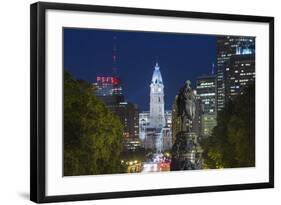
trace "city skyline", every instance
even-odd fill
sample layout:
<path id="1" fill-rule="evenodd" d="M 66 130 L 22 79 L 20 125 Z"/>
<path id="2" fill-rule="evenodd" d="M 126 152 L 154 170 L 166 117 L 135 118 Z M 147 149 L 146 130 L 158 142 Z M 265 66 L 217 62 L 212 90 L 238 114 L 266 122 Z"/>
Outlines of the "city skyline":
<path id="1" fill-rule="evenodd" d="M 175 96 L 186 79 L 190 79 L 195 88 L 196 79 L 201 76 L 211 74 L 212 70 L 212 66 L 216 61 L 216 37 L 214 36 L 195 34 L 185 34 L 163 33 L 133 31 L 117 31 L 89 29 L 80 29 L 66 28 L 64 31 L 64 68 L 70 72 L 77 79 L 85 80 L 91 83 L 95 82 L 97 76 L 111 76 L 118 75 L 122 83 L 123 92 L 127 101 L 137 104 L 140 110 L 144 111 L 149 109 L 149 101 L 143 99 L 149 99 L 149 85 L 151 81 L 151 74 L 153 71 L 155 63 L 158 62 L 163 78 L 165 93 L 165 110 L 171 110 Z"/>
<path id="2" fill-rule="evenodd" d="M 255 37 L 245 36 L 218 36 L 130 31 L 118 31 L 87 29 L 72 29 L 64 29 L 64 91 L 65 153 L 65 175 L 121 173 L 150 172 L 245 167 L 255 167 L 255 124 L 253 120 L 255 111 Z M 84 163 L 87 154 L 89 162 Z M 76 162 L 81 162 L 81 166 L 76 166 Z M 241 141 L 246 142 L 241 146 Z"/>

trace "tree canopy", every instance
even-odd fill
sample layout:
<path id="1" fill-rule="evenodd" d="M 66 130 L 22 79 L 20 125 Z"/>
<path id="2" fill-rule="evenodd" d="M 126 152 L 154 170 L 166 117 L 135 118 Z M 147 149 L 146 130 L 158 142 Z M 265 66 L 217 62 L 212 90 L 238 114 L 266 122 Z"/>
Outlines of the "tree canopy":
<path id="1" fill-rule="evenodd" d="M 223 168 L 246 167 L 250 167 L 255 166 L 255 89 L 254 85 L 251 85 L 244 90 L 243 89 L 243 94 L 238 96 L 232 100 L 229 99 L 224 109 L 218 113 L 217 120 L 217 126 L 213 130 L 211 136 L 202 141 L 202 146 L 204 150 L 203 157 L 206 168 Z"/>
<path id="2" fill-rule="evenodd" d="M 84 81 L 76 81 L 70 74 L 65 71 L 64 74 L 64 134 L 64 175 L 66 176 L 117 173 L 123 172 L 120 161 L 120 154 L 122 150 L 122 138 L 123 129 L 120 120 L 109 111 L 104 104 L 97 99 L 94 94 L 93 86 Z"/>

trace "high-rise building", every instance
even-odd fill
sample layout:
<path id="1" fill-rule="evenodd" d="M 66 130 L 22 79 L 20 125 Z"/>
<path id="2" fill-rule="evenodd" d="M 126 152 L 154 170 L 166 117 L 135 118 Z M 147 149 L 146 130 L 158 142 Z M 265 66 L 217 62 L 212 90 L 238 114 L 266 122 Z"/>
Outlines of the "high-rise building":
<path id="1" fill-rule="evenodd" d="M 165 125 L 162 129 L 163 136 L 161 144 L 162 142 L 163 146 L 163 150 L 169 150 L 172 146 L 172 128 L 171 130 L 172 126 L 172 111 L 165 111 Z"/>
<path id="2" fill-rule="evenodd" d="M 123 130 L 124 130 L 123 134 L 124 138 L 123 145 L 124 143 L 124 150 L 135 151 L 141 148 L 141 142 L 139 138 L 139 111 L 137 105 L 127 102 L 120 102 L 119 105 L 118 110 L 116 114 L 119 118 L 123 125 Z"/>
<path id="3" fill-rule="evenodd" d="M 124 135 L 125 138 L 139 138 L 139 113 L 137 105 L 134 104 L 129 102 L 120 102 L 116 113 L 115 113 L 119 118 L 123 125 Z"/>
<path id="4" fill-rule="evenodd" d="M 158 63 L 156 63 L 154 69 L 150 86 L 150 108 L 149 112 L 141 112 L 139 115 L 139 136 L 145 149 L 154 149 L 160 152 L 167 149 L 170 149 L 172 145 L 171 138 L 171 111 L 164 111 L 164 86 L 163 82 L 162 77 Z"/>
<path id="5" fill-rule="evenodd" d="M 107 96 L 118 95 L 122 95 L 122 91 L 121 82 L 120 78 L 116 76 L 97 76 L 96 81 L 96 95 L 99 96 Z"/>
<path id="6" fill-rule="evenodd" d="M 99 100 L 100 100 L 105 103 L 107 107 L 111 112 L 116 113 L 117 110 L 120 102 L 124 102 L 124 96 L 122 92 L 122 89 L 121 82 L 120 78 L 116 77 L 109 76 L 105 77 L 98 76 L 95 83 L 93 84 L 95 89 L 95 94 Z"/>
<path id="7" fill-rule="evenodd" d="M 216 76 L 214 75 L 210 75 L 208 76 L 204 76 L 197 78 L 196 83 L 196 87 L 197 97 L 199 98 L 201 106 L 201 113 L 200 117 L 201 121 L 201 136 L 206 137 L 210 135 L 214 126 L 216 126 Z"/>
<path id="8" fill-rule="evenodd" d="M 218 36 L 217 39 L 217 49 L 216 53 L 217 59 L 217 101 L 217 111 L 218 111 L 222 110 L 225 104 L 225 73 L 226 65 L 231 56 L 238 54 L 250 54 L 255 52 L 255 38 L 253 37 L 235 36 Z"/>
<path id="9" fill-rule="evenodd" d="M 226 100 L 231 99 L 239 94 L 243 94 L 243 88 L 244 88 L 250 84 L 255 82 L 255 55 L 254 53 L 250 54 L 245 54 L 239 53 L 241 54 L 233 55 L 229 60 L 226 65 L 225 76 L 225 90 Z"/>

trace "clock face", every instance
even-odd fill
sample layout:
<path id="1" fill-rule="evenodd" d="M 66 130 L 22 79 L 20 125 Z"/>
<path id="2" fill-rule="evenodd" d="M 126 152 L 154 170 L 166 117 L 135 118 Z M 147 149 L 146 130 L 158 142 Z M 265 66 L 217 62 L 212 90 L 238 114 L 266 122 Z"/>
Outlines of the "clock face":
<path id="1" fill-rule="evenodd" d="M 161 92 L 161 88 L 158 88 L 158 92 Z"/>

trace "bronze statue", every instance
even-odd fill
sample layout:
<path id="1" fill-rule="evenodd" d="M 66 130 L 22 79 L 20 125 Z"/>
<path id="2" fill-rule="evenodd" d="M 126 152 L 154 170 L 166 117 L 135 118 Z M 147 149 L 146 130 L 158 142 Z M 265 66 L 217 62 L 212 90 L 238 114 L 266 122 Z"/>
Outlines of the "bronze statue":
<path id="1" fill-rule="evenodd" d="M 190 131 L 190 127 L 186 124 L 190 124 L 189 122 L 193 120 L 195 116 L 196 106 L 196 99 L 194 94 L 190 85 L 191 83 L 188 79 L 185 83 L 185 85 L 181 88 L 177 99 L 178 115 L 179 116 L 181 117 L 182 127 L 182 131 Z"/>

